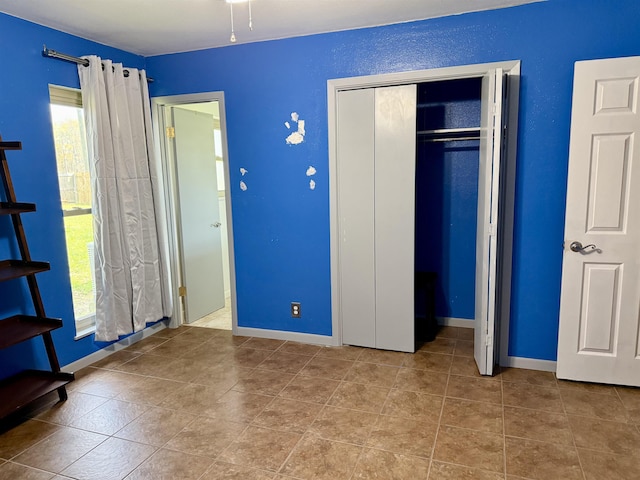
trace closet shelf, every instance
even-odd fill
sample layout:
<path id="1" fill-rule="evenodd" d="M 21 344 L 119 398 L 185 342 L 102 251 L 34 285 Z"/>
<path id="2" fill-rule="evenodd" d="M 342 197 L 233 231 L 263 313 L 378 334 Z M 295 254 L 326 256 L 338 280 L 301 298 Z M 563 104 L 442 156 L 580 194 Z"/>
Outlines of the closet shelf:
<path id="1" fill-rule="evenodd" d="M 58 319 L 40 317 L 24 315 L 17 315 L 0 320 L 0 350 L 40 335 L 45 332 L 49 332 L 62 326 L 62 320 Z"/>
<path id="2" fill-rule="evenodd" d="M 36 209 L 36 205 L 32 203 L 3 202 L 0 202 L 0 215 L 7 215 L 25 213 L 34 212 Z"/>
<path id="3" fill-rule="evenodd" d="M 46 271 L 50 270 L 50 266 L 48 262 L 29 261 L 17 260 L 4 260 L 0 262 L 0 281 L 5 281 Z"/>
<path id="4" fill-rule="evenodd" d="M 0 398 L 4 399 L 0 404 L 0 419 L 17 412 L 28 404 L 49 393 L 62 388 L 74 379 L 74 375 L 69 373 L 33 370 L 25 370 L 12 377 L 0 381 Z"/>
<path id="5" fill-rule="evenodd" d="M 481 127 L 468 127 L 466 128 L 448 128 L 416 131 L 420 141 L 444 142 L 447 141 L 478 140 L 480 140 Z"/>

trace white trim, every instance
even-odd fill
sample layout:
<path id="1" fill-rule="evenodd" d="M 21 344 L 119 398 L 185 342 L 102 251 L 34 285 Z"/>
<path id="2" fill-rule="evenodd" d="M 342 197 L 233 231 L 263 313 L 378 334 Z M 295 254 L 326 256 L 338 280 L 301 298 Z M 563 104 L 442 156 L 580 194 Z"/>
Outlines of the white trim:
<path id="1" fill-rule="evenodd" d="M 233 227 L 228 148 L 227 143 L 226 114 L 224 98 L 224 91 L 156 97 L 152 98 L 154 133 L 157 148 L 161 158 L 165 186 L 166 206 L 169 218 L 168 222 L 170 250 L 170 263 L 172 271 L 172 286 L 174 298 L 174 315 L 169 326 L 174 327 L 185 323 L 182 298 L 178 294 L 181 278 L 179 243 L 177 231 L 177 206 L 175 194 L 176 190 L 176 176 L 172 159 L 172 149 L 168 147 L 164 133 L 165 129 L 169 125 L 165 113 L 165 107 L 175 106 L 193 103 L 211 102 L 215 101 L 219 102 L 220 122 L 223 156 L 226 161 L 223 161 L 226 190 L 224 190 L 226 209 L 230 283 L 230 291 L 232 318 L 232 332 L 237 336 L 237 315 L 236 280 Z"/>
<path id="2" fill-rule="evenodd" d="M 114 353 L 138 342 L 143 339 L 148 337 L 168 327 L 163 320 L 148 327 L 106 347 L 93 353 L 81 358 L 76 361 L 61 367 L 61 370 L 65 372 L 75 372 L 107 357 Z"/>
<path id="3" fill-rule="evenodd" d="M 508 356 L 500 362 L 500 366 L 505 367 L 517 368 L 551 372 L 556 372 L 556 366 L 557 362 L 553 361 L 518 357 Z"/>
<path id="4" fill-rule="evenodd" d="M 234 332 L 234 335 L 253 337 L 274 339 L 292 341 L 303 343 L 322 345 L 333 346 L 338 345 L 334 343 L 331 336 L 320 335 L 286 331 L 264 329 L 244 327 L 237 327 L 237 332 Z"/>
<path id="5" fill-rule="evenodd" d="M 436 317 L 438 325 L 472 329 L 475 328 L 475 320 L 471 319 L 458 318 L 448 317 Z"/>
<path id="6" fill-rule="evenodd" d="M 342 345 L 342 333 L 339 290 L 339 249 L 337 198 L 336 108 L 337 95 L 339 91 L 363 88 L 369 88 L 444 80 L 480 77 L 499 67 L 509 75 L 513 85 L 509 92 L 508 149 L 505 160 L 506 176 L 506 184 L 501 203 L 505 210 L 503 229 L 501 315 L 499 315 L 501 343 L 495 347 L 500 349 L 500 358 L 506 358 L 508 354 L 508 325 L 510 318 L 511 259 L 515 189 L 516 141 L 517 135 L 517 117 L 519 93 L 520 60 L 509 61 L 395 73 L 327 80 L 329 169 L 330 193 L 330 235 L 332 330 L 332 344 Z"/>

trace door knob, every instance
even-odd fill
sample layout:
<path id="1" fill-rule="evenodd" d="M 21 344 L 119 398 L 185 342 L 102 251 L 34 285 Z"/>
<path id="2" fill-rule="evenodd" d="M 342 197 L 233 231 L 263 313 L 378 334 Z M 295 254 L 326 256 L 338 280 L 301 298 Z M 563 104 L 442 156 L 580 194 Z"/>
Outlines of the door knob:
<path id="1" fill-rule="evenodd" d="M 591 244 L 584 246 L 583 246 L 581 242 L 577 241 L 575 241 L 570 244 L 570 250 L 574 252 L 581 253 L 589 253 L 595 250 L 597 250 L 597 248 L 595 244 Z"/>
<path id="2" fill-rule="evenodd" d="M 216 222 L 216 223 L 209 225 L 212 227 L 218 228 L 222 225 L 221 224 L 220 222 Z"/>

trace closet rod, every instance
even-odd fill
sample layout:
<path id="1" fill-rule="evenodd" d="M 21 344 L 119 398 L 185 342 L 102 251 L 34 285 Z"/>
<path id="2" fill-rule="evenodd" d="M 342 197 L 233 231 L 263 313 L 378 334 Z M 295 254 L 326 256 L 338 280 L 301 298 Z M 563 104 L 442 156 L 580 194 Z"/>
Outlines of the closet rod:
<path id="1" fill-rule="evenodd" d="M 66 54 L 47 48 L 45 44 L 43 47 L 42 56 L 45 57 L 54 58 L 85 66 L 89 66 L 89 60 L 73 56 Z M 147 77 L 147 82 L 151 83 L 155 80 L 151 77 Z M 124 72 L 125 77 L 129 77 L 129 71 L 125 69 Z"/>
<path id="2" fill-rule="evenodd" d="M 458 133 L 478 133 L 481 131 L 481 127 L 466 127 L 464 128 L 445 128 L 441 129 L 425 130 L 417 131 L 417 135 L 442 135 Z"/>
<path id="3" fill-rule="evenodd" d="M 457 141 L 480 140 L 481 137 L 478 135 L 476 136 L 451 137 L 443 137 L 423 138 L 419 140 L 425 142 L 440 142 Z"/>

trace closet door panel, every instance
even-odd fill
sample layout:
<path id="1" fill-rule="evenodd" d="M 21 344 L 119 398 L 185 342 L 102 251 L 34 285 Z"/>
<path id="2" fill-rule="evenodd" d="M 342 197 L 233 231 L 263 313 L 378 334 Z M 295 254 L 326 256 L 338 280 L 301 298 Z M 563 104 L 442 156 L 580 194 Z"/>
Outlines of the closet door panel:
<path id="1" fill-rule="evenodd" d="M 376 348 L 410 352 L 415 351 L 414 315 L 415 167 L 416 144 L 416 85 L 375 88 L 375 234 Z"/>
<path id="2" fill-rule="evenodd" d="M 342 343 L 367 347 L 375 347 L 376 329 L 374 226 L 374 89 L 369 89 L 339 92 L 337 100 L 337 166 L 339 234 L 340 249 L 339 253 L 340 297 L 342 328 Z"/>

